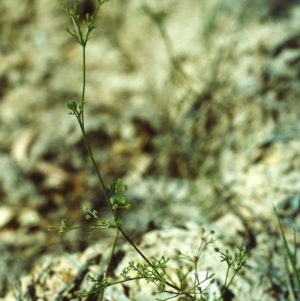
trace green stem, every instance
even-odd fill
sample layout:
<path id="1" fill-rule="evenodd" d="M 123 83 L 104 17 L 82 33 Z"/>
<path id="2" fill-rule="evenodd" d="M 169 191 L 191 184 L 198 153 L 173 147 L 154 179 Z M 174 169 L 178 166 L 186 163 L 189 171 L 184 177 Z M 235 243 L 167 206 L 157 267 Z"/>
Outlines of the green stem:
<path id="1" fill-rule="evenodd" d="M 105 271 L 103 277 L 104 275 L 104 280 L 107 276 L 107 274 L 109 269 L 111 265 L 111 263 L 113 256 L 116 246 L 119 234 L 119 231 L 117 231 L 117 234 L 115 239 L 114 242 L 112 249 L 110 253 L 109 259 L 108 260 L 107 267 Z M 104 290 L 102 290 L 99 295 L 98 300 L 101 301 L 103 300 L 104 292 Z"/>
<path id="2" fill-rule="evenodd" d="M 237 273 L 238 272 L 235 272 L 230 280 L 227 285 L 225 285 L 226 290 L 227 290 L 233 281 Z"/>
<path id="3" fill-rule="evenodd" d="M 91 160 L 102 188 L 105 196 L 106 201 L 108 204 L 111 211 L 113 215 L 114 220 L 116 220 L 116 215 L 115 215 L 113 210 L 112 205 L 109 200 L 109 197 L 103 180 L 96 163 L 90 147 L 85 131 L 82 125 L 80 124 L 81 129 L 83 136 L 84 142 L 89 154 Z"/>
<path id="4" fill-rule="evenodd" d="M 132 246 L 145 261 L 152 267 L 152 264 L 151 263 L 145 256 L 138 248 L 133 242 L 127 235 L 123 230 L 121 227 L 118 228 L 119 230 L 125 238 Z"/>
<path id="5" fill-rule="evenodd" d="M 101 184 L 105 197 L 106 201 L 108 204 L 115 220 L 116 220 L 116 216 L 113 212 L 112 204 L 110 203 L 108 194 L 105 185 L 98 168 L 93 155 L 85 132 L 84 115 L 85 90 L 86 86 L 86 44 L 82 44 L 82 48 L 83 52 L 82 54 L 83 62 L 83 70 L 82 68 L 83 74 L 83 83 L 82 90 L 81 103 L 81 107 L 79 123 L 82 133 L 85 145 L 88 151 L 91 160 L 95 170 L 98 178 Z"/>
<path id="6" fill-rule="evenodd" d="M 228 265 L 226 273 L 225 281 L 224 288 L 224 294 L 226 289 L 227 291 L 228 285 L 227 284 L 229 273 L 230 268 L 229 265 Z"/>
<path id="7" fill-rule="evenodd" d="M 143 254 L 130 238 L 127 235 L 120 226 L 119 229 L 118 227 L 119 230 L 125 238 L 130 244 L 137 252 L 149 265 L 153 270 L 157 275 L 157 273 L 154 267 L 147 257 Z M 174 289 L 178 291 L 180 290 L 177 286 L 167 281 L 164 283 L 166 284 Z"/>
<path id="8" fill-rule="evenodd" d="M 83 84 L 82 88 L 81 105 L 81 121 L 83 129 L 84 129 L 84 103 L 85 97 L 86 79 L 86 44 L 82 45 L 83 53 L 82 51 L 83 61 Z"/>
<path id="9" fill-rule="evenodd" d="M 104 277 L 107 277 L 108 270 L 111 264 L 111 263 L 113 256 L 114 253 L 116 248 L 117 242 L 119 235 L 119 231 L 118 229 L 116 237 L 114 241 L 114 243 L 112 249 L 110 253 L 110 255 L 106 271 L 105 272 Z"/>

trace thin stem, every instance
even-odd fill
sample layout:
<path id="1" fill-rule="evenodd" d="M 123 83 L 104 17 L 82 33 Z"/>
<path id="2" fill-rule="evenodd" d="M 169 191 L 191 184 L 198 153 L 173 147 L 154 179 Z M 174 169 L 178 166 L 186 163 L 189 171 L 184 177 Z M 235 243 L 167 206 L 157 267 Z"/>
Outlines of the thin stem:
<path id="1" fill-rule="evenodd" d="M 86 78 L 86 44 L 82 44 L 82 48 L 83 52 L 82 51 L 83 65 L 82 71 L 83 73 L 83 81 L 82 90 L 80 118 L 79 123 L 82 132 L 83 138 L 91 160 L 95 170 L 98 178 L 100 182 L 107 202 L 109 206 L 111 211 L 113 214 L 114 220 L 116 220 L 116 216 L 113 212 L 112 204 L 110 203 L 109 198 L 105 185 L 98 168 L 93 155 L 85 132 L 84 117 L 84 108 L 85 98 Z"/>
<path id="2" fill-rule="evenodd" d="M 133 242 L 127 235 L 121 227 L 118 228 L 119 230 L 125 238 L 133 247 L 146 262 L 152 267 L 152 264 L 151 263 L 145 256 L 138 248 Z"/>
<path id="3" fill-rule="evenodd" d="M 225 281 L 224 288 L 224 293 L 225 291 L 226 289 L 227 291 L 228 285 L 227 284 L 229 273 L 230 268 L 229 265 L 228 265 L 226 273 Z"/>
<path id="4" fill-rule="evenodd" d="M 236 271 L 231 278 L 227 285 L 225 285 L 226 289 L 227 290 L 233 281 L 237 273 Z"/>
<path id="5" fill-rule="evenodd" d="M 108 261 L 107 267 L 103 275 L 104 278 L 108 277 L 107 276 L 107 274 L 111 264 L 113 255 L 114 254 L 117 243 L 118 238 L 119 234 L 119 231 L 117 231 L 117 234 L 111 251 L 110 254 Z M 98 300 L 101 301 L 103 300 L 104 292 L 104 290 L 102 290 L 99 295 Z"/>
<path id="6" fill-rule="evenodd" d="M 152 268 L 155 272 L 157 272 L 156 271 L 152 264 L 149 260 L 139 249 L 127 235 L 120 226 L 119 228 L 119 230 L 125 238 L 138 253 Z M 177 286 L 167 281 L 164 283 L 166 284 L 174 289 L 178 291 L 180 290 Z M 187 295 L 189 296 L 188 293 Z"/>
<path id="7" fill-rule="evenodd" d="M 85 131 L 82 125 L 80 125 L 83 136 L 84 142 L 88 151 L 89 155 L 99 180 L 105 196 L 106 201 L 108 204 L 113 215 L 114 220 L 116 220 L 116 215 L 115 215 L 113 210 L 112 205 L 109 200 L 109 197 L 104 182 L 100 173 L 93 155 L 87 138 Z"/>
<path id="8" fill-rule="evenodd" d="M 112 258 L 116 248 L 117 242 L 119 236 L 119 232 L 120 232 L 118 229 L 114 243 L 112 249 L 110 253 L 110 255 L 106 271 L 105 272 L 104 277 L 107 277 L 108 270 L 111 264 Z"/>
<path id="9" fill-rule="evenodd" d="M 83 129 L 84 129 L 84 103 L 85 97 L 86 79 L 86 44 L 82 45 L 83 50 L 82 54 L 83 60 L 83 84 L 82 88 L 81 105 L 81 121 Z"/>
<path id="10" fill-rule="evenodd" d="M 81 42 L 82 38 L 82 36 L 80 28 L 77 23 L 74 17 L 71 17 L 71 18 L 73 22 L 73 23 L 76 33 L 74 31 L 74 35 L 73 35 L 75 38 L 77 33 L 77 37 L 76 39 Z"/>

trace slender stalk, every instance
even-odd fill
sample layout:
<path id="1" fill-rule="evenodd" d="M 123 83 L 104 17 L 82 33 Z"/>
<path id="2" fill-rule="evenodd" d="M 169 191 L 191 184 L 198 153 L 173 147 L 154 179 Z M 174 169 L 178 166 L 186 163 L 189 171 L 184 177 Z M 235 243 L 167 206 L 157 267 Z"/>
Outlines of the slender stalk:
<path id="1" fill-rule="evenodd" d="M 112 258 L 115 251 L 115 249 L 116 247 L 119 234 L 119 232 L 118 230 L 114 241 L 114 243 L 112 249 L 110 253 L 109 259 L 108 260 L 107 267 L 103 275 L 104 278 L 108 277 L 107 276 L 108 270 L 111 264 Z M 98 301 L 102 301 L 104 296 L 104 291 L 101 291 L 98 298 Z"/>
<path id="2" fill-rule="evenodd" d="M 84 105 L 85 97 L 86 79 L 86 44 L 85 44 L 81 46 L 83 51 L 82 50 L 83 70 L 83 84 L 82 88 L 81 105 L 81 121 L 83 129 L 85 128 L 84 125 Z"/>
<path id="3" fill-rule="evenodd" d="M 103 180 L 96 163 L 88 140 L 85 132 L 84 115 L 85 96 L 86 82 L 86 43 L 82 43 L 82 55 L 83 65 L 82 69 L 83 77 L 82 94 L 81 98 L 80 119 L 78 119 L 79 123 L 82 133 L 85 145 L 88 151 L 91 160 L 95 170 L 98 178 L 101 184 L 105 197 L 106 201 L 108 204 L 112 212 L 113 212 L 112 208 L 112 204 L 110 203 L 108 194 Z M 115 215 L 113 213 L 114 217 L 114 221 L 116 219 Z"/>
<path id="4" fill-rule="evenodd" d="M 108 193 L 101 175 L 98 168 L 95 160 L 88 140 L 84 129 L 83 126 L 80 125 L 83 136 L 84 142 L 86 147 L 95 170 L 105 196 L 106 201 L 108 204 L 115 220 L 116 220 L 116 217 L 114 213 L 113 212 L 112 204 L 110 203 Z"/>
<path id="5" fill-rule="evenodd" d="M 107 275 L 108 270 L 111 263 L 112 258 L 117 244 L 118 236 L 119 238 L 119 232 L 120 232 L 118 229 L 116 236 L 116 238 L 115 238 L 111 253 L 110 254 L 110 255 L 107 268 L 105 272 L 105 273 L 104 277 L 108 276 Z"/>
<path id="6" fill-rule="evenodd" d="M 120 226 L 119 228 L 119 230 L 125 238 L 138 253 L 152 268 L 155 272 L 155 269 L 152 264 L 149 260 L 139 249 L 134 243 L 127 235 Z M 167 281 L 164 283 L 166 284 L 174 289 L 176 289 L 178 291 L 180 290 L 177 286 Z"/>
<path id="7" fill-rule="evenodd" d="M 225 280 L 224 287 L 224 292 L 228 287 L 227 283 L 229 274 L 230 267 L 228 266 L 227 268 Z"/>

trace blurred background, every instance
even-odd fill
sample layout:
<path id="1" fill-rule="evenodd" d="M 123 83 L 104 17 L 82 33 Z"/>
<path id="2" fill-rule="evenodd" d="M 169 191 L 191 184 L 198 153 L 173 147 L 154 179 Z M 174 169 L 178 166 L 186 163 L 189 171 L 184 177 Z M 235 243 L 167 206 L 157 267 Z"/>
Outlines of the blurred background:
<path id="1" fill-rule="evenodd" d="M 128 188 L 127 196 L 133 208 L 124 216 L 125 228 L 135 236 L 166 224 L 180 226 L 189 221 L 200 223 L 218 220 L 229 212 L 235 212 L 247 225 L 249 234 L 243 237 L 250 247 L 252 236 L 276 226 L 272 206 L 280 205 L 288 226 L 294 226 L 298 222 L 295 216 L 300 208 L 299 189 L 300 145 L 299 141 L 300 49 L 300 1 L 268 0 L 168 0 L 160 1 L 110 0 L 101 7 L 87 49 L 86 128 L 98 166 L 107 185 L 115 178 L 121 178 Z M 75 117 L 68 114 L 67 100 L 80 101 L 82 77 L 82 54 L 80 46 L 66 31 L 66 27 L 72 28 L 72 24 L 57 0 L 0 0 L 0 248 L 1 252 L 0 291 L 8 288 L 10 283 L 29 271 L 36 259 L 43 254 L 65 251 L 71 252 L 82 251 L 91 243 L 83 230 L 62 238 L 46 229 L 50 224 L 59 227 L 61 218 L 66 218 L 70 225 L 81 225 L 85 219 L 84 204 L 104 215 L 108 214 L 103 195 L 87 153 Z M 96 0 L 80 0 L 79 4 L 83 14 L 92 13 L 96 6 Z M 66 5 L 73 6 L 74 1 L 66 1 Z"/>

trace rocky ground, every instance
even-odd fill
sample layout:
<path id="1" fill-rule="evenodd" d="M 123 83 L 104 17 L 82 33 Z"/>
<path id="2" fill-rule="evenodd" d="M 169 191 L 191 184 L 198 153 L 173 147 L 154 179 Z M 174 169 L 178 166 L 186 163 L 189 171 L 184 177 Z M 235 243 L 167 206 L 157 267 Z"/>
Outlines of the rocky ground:
<path id="1" fill-rule="evenodd" d="M 128 187 L 127 196 L 132 208 L 123 216 L 126 233 L 150 256 L 175 256 L 176 249 L 192 256 L 201 241 L 202 228 L 215 231 L 216 246 L 233 251 L 241 244 L 246 245 L 248 266 L 235 280 L 225 300 L 299 300 L 293 278 L 286 264 L 285 255 L 273 206 L 277 209 L 290 245 L 300 247 L 293 240 L 293 228 L 299 235 L 300 188 L 300 113 L 299 106 L 300 84 L 300 6 L 298 1 L 244 0 L 129 1 L 111 0 L 101 7 L 87 49 L 86 130 L 97 162 L 106 184 L 119 177 Z M 0 300 L 79 300 L 74 292 L 79 289 L 90 289 L 84 275 L 103 271 L 112 239 L 111 232 L 102 232 L 88 239 L 84 229 L 61 236 L 47 230 L 49 224 L 59 228 L 61 219 L 66 218 L 70 226 L 85 224 L 83 205 L 94 208 L 105 217 L 109 215 L 98 181 L 84 146 L 76 119 L 68 114 L 67 100 L 80 100 L 82 76 L 81 48 L 66 31 L 72 24 L 57 0 L 1 0 L 0 5 L 1 14 L 0 27 L 0 243 L 1 254 L 0 283 Z M 156 300 L 151 294 L 152 287 L 145 284 L 130 283 L 107 291 L 104 300 Z M 117 277 L 129 260 L 140 260 L 127 243 L 120 239 L 109 275 Z M 216 274 L 220 290 L 225 268 L 211 247 L 201 258 L 201 270 Z M 83 13 L 91 13 L 95 8 L 95 0 L 80 0 Z M 171 264 L 169 273 L 174 274 L 176 268 Z"/>

